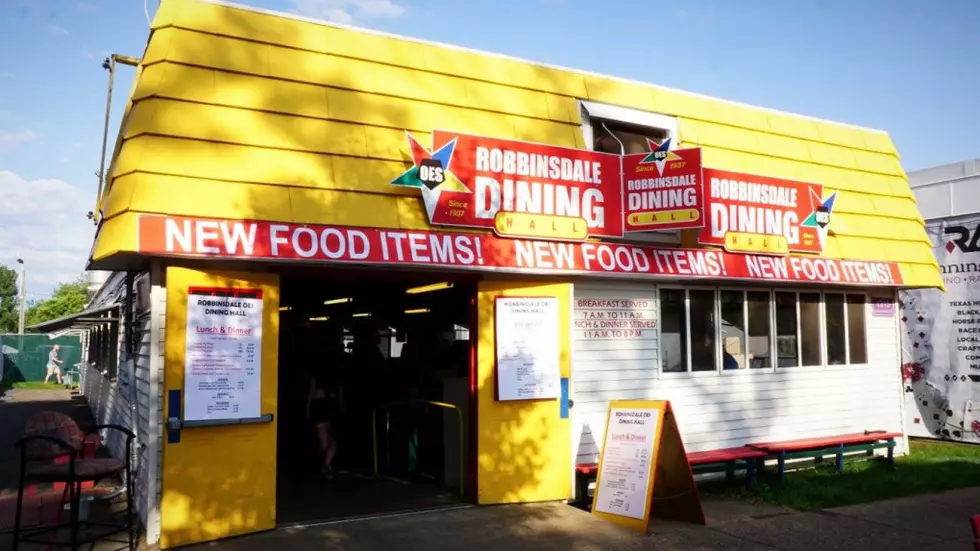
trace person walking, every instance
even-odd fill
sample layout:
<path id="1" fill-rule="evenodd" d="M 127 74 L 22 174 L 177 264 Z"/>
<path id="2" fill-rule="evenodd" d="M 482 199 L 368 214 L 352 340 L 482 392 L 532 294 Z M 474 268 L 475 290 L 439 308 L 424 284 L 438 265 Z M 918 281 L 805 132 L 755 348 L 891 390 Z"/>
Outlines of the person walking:
<path id="1" fill-rule="evenodd" d="M 47 364 L 47 373 L 43 383 L 47 384 L 52 375 L 55 375 L 57 383 L 60 385 L 62 384 L 62 376 L 60 367 L 63 361 L 58 358 L 58 353 L 61 345 L 55 344 L 50 351 Z"/>

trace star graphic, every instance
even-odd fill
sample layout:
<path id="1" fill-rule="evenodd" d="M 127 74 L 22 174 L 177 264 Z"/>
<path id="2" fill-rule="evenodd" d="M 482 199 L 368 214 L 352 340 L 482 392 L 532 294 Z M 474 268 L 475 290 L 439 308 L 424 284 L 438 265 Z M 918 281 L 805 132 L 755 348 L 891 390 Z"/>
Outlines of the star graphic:
<path id="1" fill-rule="evenodd" d="M 828 228 L 836 199 L 837 192 L 831 193 L 829 197 L 822 199 L 811 187 L 809 191 L 811 207 L 816 205 L 811 213 L 799 226 L 817 229 L 817 233 L 822 247 L 828 234 Z"/>
<path id="2" fill-rule="evenodd" d="M 425 182 L 420 176 L 420 169 L 424 166 L 441 168 L 445 173 L 450 171 L 454 151 L 457 143 L 457 139 L 453 139 L 434 152 L 431 152 L 409 133 L 406 133 L 414 165 L 392 181 L 391 185 L 420 188 L 425 187 L 433 189 L 439 185 L 431 180 Z"/>
<path id="3" fill-rule="evenodd" d="M 662 175 L 664 166 L 667 161 L 676 161 L 683 160 L 677 154 L 670 150 L 672 138 L 668 138 L 659 144 L 653 140 L 647 137 L 647 143 L 650 150 L 649 154 L 638 164 L 648 164 L 652 163 L 656 164 L 659 173 Z"/>
<path id="4" fill-rule="evenodd" d="M 413 165 L 389 184 L 420 189 L 425 207 L 431 221 L 437 207 L 441 193 L 445 191 L 464 193 L 473 193 L 451 171 L 453 157 L 459 138 L 454 138 L 433 152 L 422 145 L 419 141 L 406 131 L 406 135 L 413 161 Z"/>

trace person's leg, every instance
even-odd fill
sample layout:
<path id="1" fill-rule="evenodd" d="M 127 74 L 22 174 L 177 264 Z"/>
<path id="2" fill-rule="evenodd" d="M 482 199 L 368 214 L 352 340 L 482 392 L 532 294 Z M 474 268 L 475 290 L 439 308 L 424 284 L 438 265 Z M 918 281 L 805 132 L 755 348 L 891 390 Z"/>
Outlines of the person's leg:
<path id="1" fill-rule="evenodd" d="M 317 452 L 318 456 L 322 461 L 322 458 L 326 452 L 329 442 L 329 435 L 327 426 L 324 422 L 316 421 L 315 428 L 318 445 Z"/>
<path id="2" fill-rule="evenodd" d="M 62 377 L 60 367 L 55 367 L 55 372 L 56 378 L 58 385 L 62 385 Z"/>
<path id="3" fill-rule="evenodd" d="M 44 380 L 44 384 L 48 384 L 50 378 L 52 374 L 52 370 L 50 366 L 48 366 L 46 370 L 46 376 Z"/>
<path id="4" fill-rule="evenodd" d="M 337 450 L 337 440 L 329 422 L 324 425 L 327 427 L 327 435 L 326 439 L 327 443 L 324 450 L 323 469 L 327 471 L 332 471 L 332 462 Z"/>

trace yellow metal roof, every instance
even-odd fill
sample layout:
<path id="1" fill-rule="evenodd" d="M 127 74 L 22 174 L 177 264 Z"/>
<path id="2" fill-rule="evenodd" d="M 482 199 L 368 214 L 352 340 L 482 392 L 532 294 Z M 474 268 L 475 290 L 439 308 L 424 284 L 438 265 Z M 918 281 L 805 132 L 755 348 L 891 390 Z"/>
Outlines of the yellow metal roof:
<path id="1" fill-rule="evenodd" d="M 94 263 L 120 252 L 135 251 L 135 213 L 146 213 L 416 229 L 429 228 L 414 191 L 386 185 L 406 168 L 405 129 L 424 139 L 433 128 L 584 148 L 578 99 L 613 104 L 677 117 L 680 143 L 702 148 L 704 166 L 824 184 L 828 191 L 840 191 L 825 256 L 898 262 L 907 286 L 942 287 L 941 275 L 897 153 L 887 133 L 784 113 L 628 81 L 234 6 L 197 0 L 164 0 L 156 15 L 111 167 L 110 184 L 100 199 L 104 218 L 91 256 Z"/>

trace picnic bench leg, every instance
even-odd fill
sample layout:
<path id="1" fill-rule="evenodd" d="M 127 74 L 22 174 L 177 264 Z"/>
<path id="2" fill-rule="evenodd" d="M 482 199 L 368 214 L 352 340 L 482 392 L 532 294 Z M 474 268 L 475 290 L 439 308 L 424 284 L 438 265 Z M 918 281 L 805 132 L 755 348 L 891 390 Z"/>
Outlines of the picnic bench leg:
<path id="1" fill-rule="evenodd" d="M 784 484 L 786 476 L 785 474 L 785 470 L 786 452 L 783 450 L 779 451 L 777 463 L 778 465 L 778 472 L 779 480 L 780 484 Z"/>
<path id="2" fill-rule="evenodd" d="M 894 469 L 895 465 L 894 456 L 894 450 L 895 444 L 894 439 L 888 439 L 887 456 L 887 462 L 889 469 Z"/>
<path id="3" fill-rule="evenodd" d="M 843 458 L 844 448 L 843 444 L 839 444 L 836 456 L 836 469 L 838 473 L 843 473 Z"/>
<path id="4" fill-rule="evenodd" d="M 750 489 L 754 487 L 756 475 L 756 459 L 750 459 L 746 461 L 746 487 Z"/>

